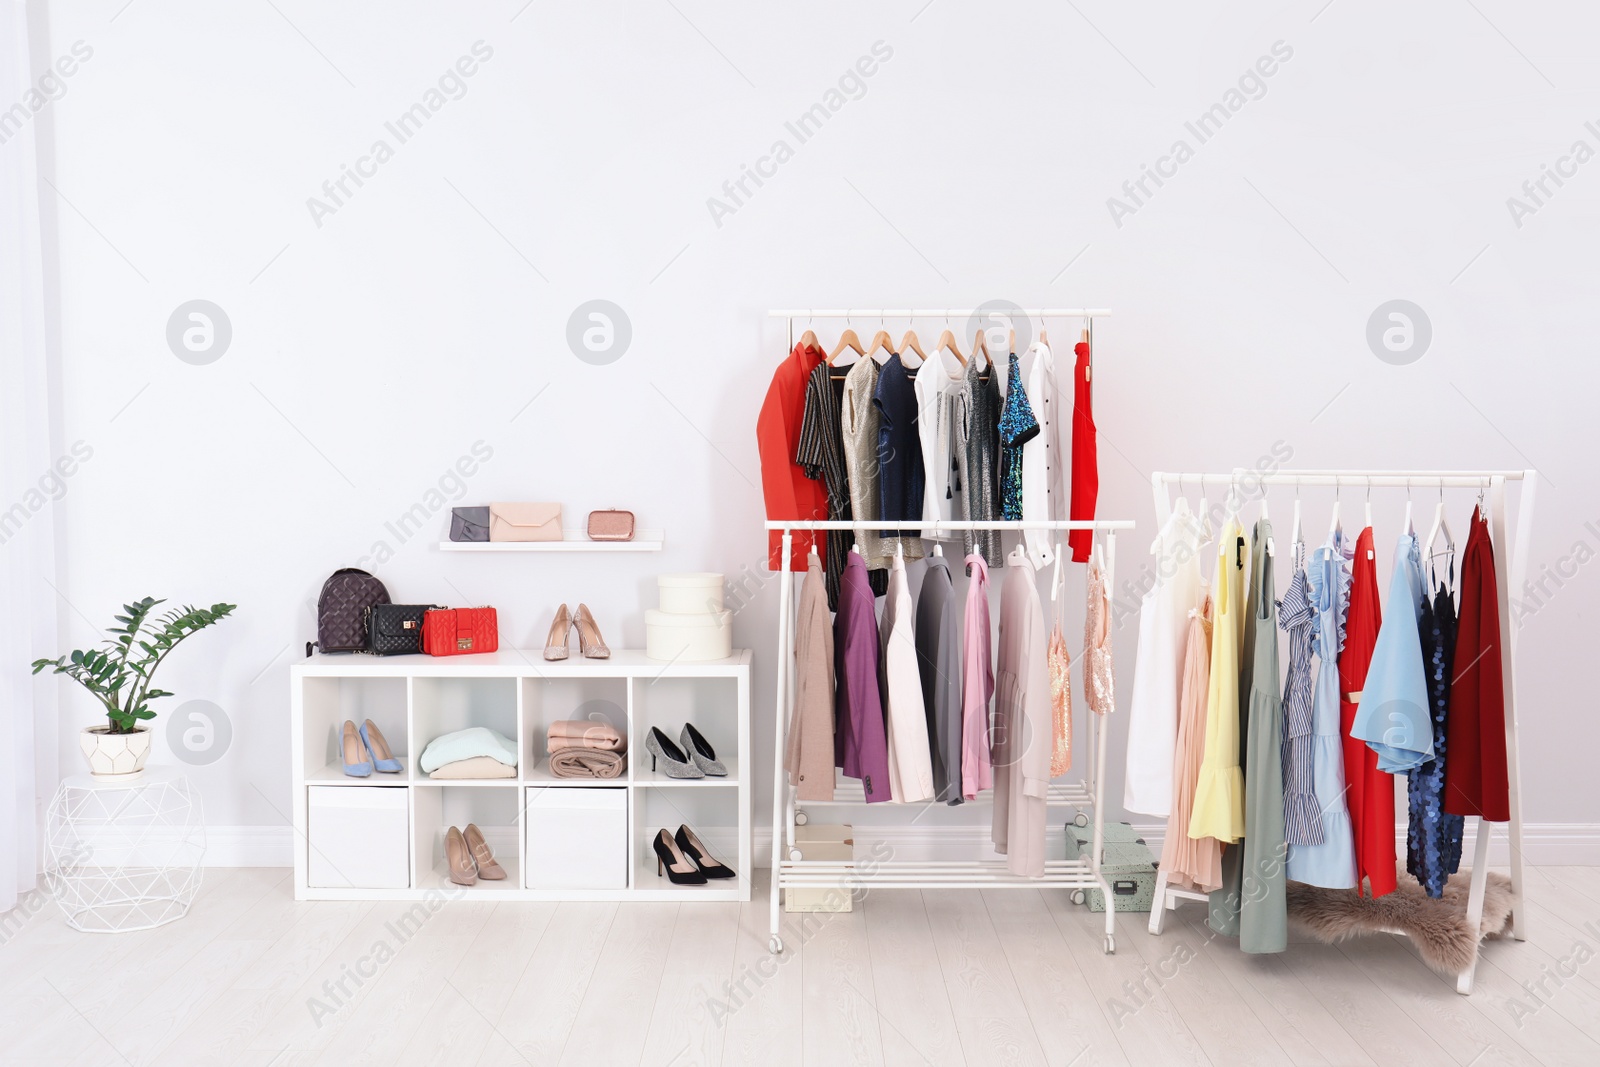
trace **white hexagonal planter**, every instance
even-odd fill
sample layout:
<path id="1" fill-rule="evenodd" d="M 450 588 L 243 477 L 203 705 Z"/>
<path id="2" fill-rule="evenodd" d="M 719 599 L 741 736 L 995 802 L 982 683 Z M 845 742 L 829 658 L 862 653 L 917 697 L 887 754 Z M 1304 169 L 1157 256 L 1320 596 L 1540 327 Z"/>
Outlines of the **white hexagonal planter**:
<path id="1" fill-rule="evenodd" d="M 80 734 L 80 747 L 88 761 L 91 774 L 98 778 L 110 780 L 132 780 L 141 776 L 151 745 L 150 731 L 145 728 L 140 728 L 131 733 L 113 734 L 107 726 L 85 728 Z"/>

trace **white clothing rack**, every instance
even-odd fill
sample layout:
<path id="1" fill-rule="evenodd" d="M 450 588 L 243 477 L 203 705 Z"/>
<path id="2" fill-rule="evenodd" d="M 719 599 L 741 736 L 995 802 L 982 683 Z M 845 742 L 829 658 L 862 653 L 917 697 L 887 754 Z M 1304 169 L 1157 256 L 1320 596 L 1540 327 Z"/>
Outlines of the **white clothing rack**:
<path id="1" fill-rule="evenodd" d="M 1427 490 L 1474 488 L 1487 494 L 1486 514 L 1496 555 L 1496 577 L 1499 606 L 1509 794 L 1508 834 L 1512 901 L 1512 938 L 1526 941 L 1528 917 L 1524 906 L 1523 831 L 1514 658 L 1519 636 L 1510 619 L 1511 590 L 1522 588 L 1527 569 L 1537 472 L 1532 470 L 1317 470 L 1265 472 L 1238 467 L 1229 474 L 1156 472 L 1151 476 L 1158 530 L 1164 526 L 1171 510 L 1171 488 L 1225 484 L 1232 488 L 1232 508 L 1242 505 L 1238 490 L 1245 487 L 1273 486 Z M 1477 819 L 1467 916 L 1474 929 L 1481 925 L 1488 868 L 1488 855 L 1494 824 Z M 1166 885 L 1164 872 L 1159 870 L 1149 923 L 1150 932 L 1160 934 L 1166 911 L 1176 907 L 1178 899 L 1208 900 L 1207 895 Z M 1511 545 L 1507 567 L 1506 483 L 1520 482 L 1515 540 Z M 1471 994 L 1476 963 L 1457 978 L 1457 993 Z"/>
<path id="2" fill-rule="evenodd" d="M 1107 732 L 1093 711 L 1084 711 L 1089 719 L 1091 756 L 1082 782 L 1052 782 L 1046 804 L 1092 809 L 1093 842 L 1086 859 L 1047 860 L 1042 878 L 1011 875 L 1003 861 L 957 860 L 917 861 L 891 859 L 860 867 L 851 862 L 805 860 L 796 846 L 794 827 L 808 821 L 784 770 L 784 754 L 793 700 L 793 650 L 792 573 L 793 532 L 913 527 L 926 536 L 943 531 L 984 530 L 1091 530 L 1105 533 L 1105 579 L 1109 590 L 1114 579 L 1116 532 L 1134 529 L 1132 520 L 1060 521 L 875 521 L 767 520 L 765 529 L 782 532 L 782 581 L 780 587 L 772 814 L 773 844 L 770 909 L 771 951 L 784 951 L 780 930 L 780 892 L 789 887 L 980 888 L 1027 888 L 1099 889 L 1106 903 L 1104 951 L 1114 952 L 1115 898 L 1099 869 L 1103 838 L 1103 787 Z M 861 783 L 849 779 L 836 782 L 833 801 L 804 801 L 806 806 L 865 804 Z M 974 802 L 994 801 L 991 790 Z"/>

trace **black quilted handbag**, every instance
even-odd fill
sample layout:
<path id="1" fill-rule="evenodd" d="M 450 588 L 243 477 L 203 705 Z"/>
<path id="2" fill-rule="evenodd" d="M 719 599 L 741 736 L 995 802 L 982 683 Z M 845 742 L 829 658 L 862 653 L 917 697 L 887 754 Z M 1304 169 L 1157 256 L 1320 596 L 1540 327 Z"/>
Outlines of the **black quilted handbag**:
<path id="1" fill-rule="evenodd" d="M 318 601 L 318 638 L 316 643 L 307 645 L 308 657 L 314 647 L 325 653 L 366 651 L 368 647 L 367 628 L 367 610 L 375 605 L 389 604 L 390 597 L 383 583 L 366 571 L 354 568 L 344 568 L 337 571 L 324 582 Z"/>
<path id="2" fill-rule="evenodd" d="M 379 655 L 416 654 L 422 652 L 421 643 L 422 627 L 424 614 L 439 605 L 413 605 L 377 604 L 369 608 L 367 622 L 368 644 L 367 651 Z"/>

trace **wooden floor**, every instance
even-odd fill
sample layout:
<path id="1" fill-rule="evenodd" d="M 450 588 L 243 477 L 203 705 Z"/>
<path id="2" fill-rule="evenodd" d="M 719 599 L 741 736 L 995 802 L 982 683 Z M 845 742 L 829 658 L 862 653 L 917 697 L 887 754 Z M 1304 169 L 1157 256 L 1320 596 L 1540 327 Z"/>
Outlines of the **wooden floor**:
<path id="1" fill-rule="evenodd" d="M 1420 962 L 1406 940 L 1385 935 L 1334 947 L 1296 941 L 1282 956 L 1246 958 L 1228 940 L 1208 937 L 1198 905 L 1185 904 L 1162 938 L 1148 936 L 1139 915 L 1119 927 L 1117 955 L 1102 956 L 1098 919 L 1052 892 L 876 890 L 850 914 L 814 918 L 780 958 L 767 954 L 766 871 L 751 904 L 549 904 L 458 901 L 403 926 L 401 904 L 293 903 L 286 869 L 212 870 L 189 917 L 158 930 L 115 936 L 75 934 L 51 906 L 0 944 L 0 1061 L 7 1065 L 518 1065 L 1053 1064 L 1302 1064 L 1460 1065 L 1600 1064 L 1600 868 L 1545 867 L 1530 873 L 1532 940 L 1486 945 L 1475 994 L 1466 999 Z"/>

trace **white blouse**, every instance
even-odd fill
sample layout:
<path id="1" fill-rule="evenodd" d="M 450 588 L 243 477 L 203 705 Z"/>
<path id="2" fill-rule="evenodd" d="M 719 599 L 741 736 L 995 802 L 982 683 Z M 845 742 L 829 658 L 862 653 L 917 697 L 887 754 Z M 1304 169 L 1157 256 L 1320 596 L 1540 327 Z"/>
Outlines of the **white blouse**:
<path id="1" fill-rule="evenodd" d="M 913 610 L 903 558 L 897 555 L 892 560 L 880 632 L 881 651 L 887 701 L 885 719 L 890 795 L 892 802 L 905 803 L 933 800 L 935 794 L 927 723 L 915 643 Z"/>
<path id="2" fill-rule="evenodd" d="M 1152 546 L 1156 584 L 1143 598 L 1135 674 L 1129 716 L 1124 808 L 1143 814 L 1168 817 L 1171 807 L 1184 645 L 1189 612 L 1200 608 L 1205 594 L 1200 557 L 1205 540 L 1201 523 L 1181 496 Z"/>
<path id="3" fill-rule="evenodd" d="M 963 497 L 952 484 L 952 472 L 957 458 L 955 454 L 954 411 L 958 393 L 965 387 L 964 366 L 946 350 L 941 349 L 932 353 L 915 374 L 914 389 L 918 410 L 917 423 L 924 468 L 925 490 L 923 517 L 927 520 L 949 520 L 964 517 Z"/>
<path id="4" fill-rule="evenodd" d="M 1024 374 L 1024 388 L 1041 431 L 1023 446 L 1023 521 L 1040 521 L 1067 517 L 1066 497 L 1062 487 L 1062 452 L 1058 438 L 1059 427 L 1070 426 L 1070 412 L 1059 412 L 1055 362 L 1052 350 L 1045 342 L 1032 343 L 1024 357 L 1031 357 Z M 1030 561 L 1037 568 L 1045 567 L 1054 559 L 1051 531 L 1030 530 L 1023 533 Z"/>

